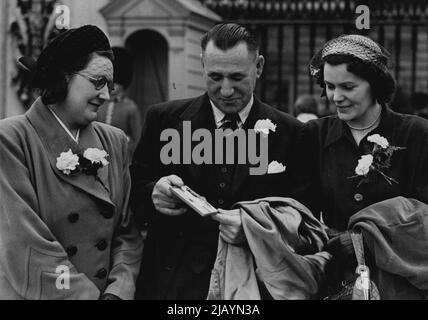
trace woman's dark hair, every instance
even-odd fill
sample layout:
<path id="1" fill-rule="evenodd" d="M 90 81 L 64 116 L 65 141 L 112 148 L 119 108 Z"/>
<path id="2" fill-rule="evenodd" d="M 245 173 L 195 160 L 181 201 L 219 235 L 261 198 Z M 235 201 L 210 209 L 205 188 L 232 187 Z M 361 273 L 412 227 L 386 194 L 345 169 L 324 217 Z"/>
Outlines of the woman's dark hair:
<path id="1" fill-rule="evenodd" d="M 73 61 L 62 68 L 49 68 L 47 74 L 44 75 L 45 79 L 45 84 L 41 90 L 41 98 L 43 103 L 47 105 L 60 102 L 64 100 L 67 95 L 68 91 L 68 79 L 71 75 L 80 71 L 86 68 L 90 60 L 96 55 L 102 56 L 107 58 L 113 61 L 113 54 L 109 51 L 96 51 L 83 56 L 77 58 Z"/>
<path id="2" fill-rule="evenodd" d="M 364 62 L 356 57 L 340 54 L 333 54 L 324 58 L 324 62 L 334 66 L 342 64 L 347 64 L 347 71 L 352 73 L 361 78 L 369 82 L 373 96 L 379 103 L 384 104 L 392 101 L 396 90 L 396 82 L 390 73 L 380 71 L 376 66 Z M 320 73 L 319 83 L 325 90 L 324 75 L 324 68 L 321 68 Z"/>

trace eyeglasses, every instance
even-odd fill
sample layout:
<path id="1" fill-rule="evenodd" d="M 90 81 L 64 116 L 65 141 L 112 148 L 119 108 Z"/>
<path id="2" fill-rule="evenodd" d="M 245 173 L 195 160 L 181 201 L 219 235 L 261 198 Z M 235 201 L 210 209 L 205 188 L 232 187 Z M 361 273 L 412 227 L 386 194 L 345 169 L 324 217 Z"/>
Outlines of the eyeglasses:
<path id="1" fill-rule="evenodd" d="M 85 78 L 93 84 L 96 90 L 100 90 L 107 84 L 109 92 L 110 94 L 115 88 L 113 81 L 109 81 L 105 76 L 100 76 L 96 78 L 85 74 L 79 73 L 75 73 Z"/>

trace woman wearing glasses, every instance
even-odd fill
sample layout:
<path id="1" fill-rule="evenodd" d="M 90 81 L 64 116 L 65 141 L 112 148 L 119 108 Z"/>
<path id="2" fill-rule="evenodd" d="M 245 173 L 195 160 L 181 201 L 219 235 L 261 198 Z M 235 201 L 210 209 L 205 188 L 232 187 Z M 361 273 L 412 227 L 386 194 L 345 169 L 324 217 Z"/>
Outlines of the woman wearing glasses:
<path id="1" fill-rule="evenodd" d="M 0 299 L 133 299 L 134 285 L 139 268 L 142 243 L 128 210 L 128 200 L 130 185 L 127 139 L 121 130 L 96 122 L 98 106 L 110 98 L 113 77 L 112 52 L 107 37 L 98 27 L 88 25 L 64 32 L 50 42 L 40 55 L 37 62 L 24 58 L 19 61 L 34 74 L 34 86 L 40 89 L 41 95 L 24 115 L 6 119 L 0 121 L 0 191 L 1 195 L 0 220 Z"/>

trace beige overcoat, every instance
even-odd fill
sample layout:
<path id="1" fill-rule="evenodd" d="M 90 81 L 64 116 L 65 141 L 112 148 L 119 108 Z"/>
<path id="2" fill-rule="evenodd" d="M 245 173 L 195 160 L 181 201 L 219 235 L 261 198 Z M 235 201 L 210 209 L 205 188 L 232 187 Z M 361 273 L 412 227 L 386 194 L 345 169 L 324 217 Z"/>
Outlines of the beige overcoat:
<path id="1" fill-rule="evenodd" d="M 96 299 L 103 293 L 112 293 L 123 299 L 133 299 L 136 277 L 138 273 L 142 248 L 142 240 L 134 226 L 128 208 L 128 200 L 130 189 L 130 178 L 128 168 L 126 137 L 121 130 L 99 123 L 94 122 L 80 132 L 79 145 L 73 141 L 39 98 L 25 114 L 0 121 L 0 299 Z M 81 173 L 66 175 L 56 167 L 56 160 L 60 153 L 70 149 L 76 154 L 90 147 L 105 150 L 108 154 L 108 165 L 98 170 L 98 177 Z"/>

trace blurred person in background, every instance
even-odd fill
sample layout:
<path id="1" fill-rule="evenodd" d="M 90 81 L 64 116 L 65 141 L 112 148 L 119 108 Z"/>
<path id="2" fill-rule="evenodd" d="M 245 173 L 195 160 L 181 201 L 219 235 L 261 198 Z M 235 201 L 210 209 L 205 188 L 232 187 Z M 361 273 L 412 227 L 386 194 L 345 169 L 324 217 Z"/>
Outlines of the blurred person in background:
<path id="1" fill-rule="evenodd" d="M 318 105 L 317 101 L 315 97 L 311 95 L 302 95 L 297 98 L 297 99 L 294 105 L 294 111 L 296 118 L 300 121 L 304 123 L 310 120 L 317 119 L 319 118 L 318 111 Z"/>
<path id="2" fill-rule="evenodd" d="M 428 94 L 421 92 L 417 92 L 412 95 L 411 100 L 411 106 L 415 114 L 426 119 L 428 119 Z"/>
<path id="3" fill-rule="evenodd" d="M 129 149 L 131 157 L 140 138 L 142 128 L 141 117 L 138 107 L 133 100 L 126 96 L 125 92 L 132 80 L 133 74 L 132 54 L 127 49 L 119 47 L 114 47 L 112 48 L 115 58 L 113 62 L 114 74 L 114 90 L 112 91 L 110 99 L 101 106 L 98 111 L 98 120 L 118 128 L 122 129 L 129 139 Z"/>

